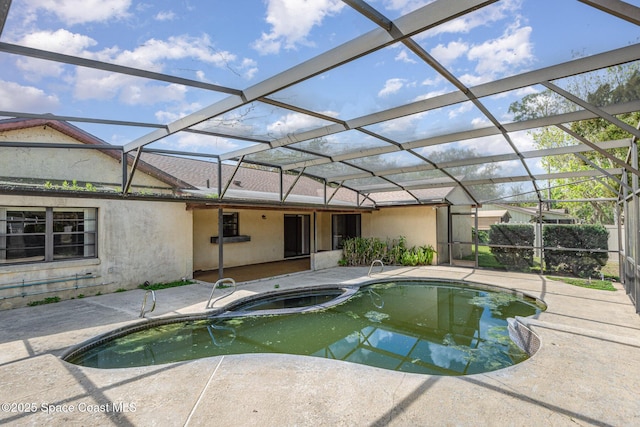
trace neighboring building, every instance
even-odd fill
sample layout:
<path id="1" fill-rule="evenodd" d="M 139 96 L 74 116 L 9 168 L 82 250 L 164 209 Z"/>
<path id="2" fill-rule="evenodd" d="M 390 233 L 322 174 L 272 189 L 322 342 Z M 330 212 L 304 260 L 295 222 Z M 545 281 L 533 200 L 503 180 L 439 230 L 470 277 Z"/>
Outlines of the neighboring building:
<path id="1" fill-rule="evenodd" d="M 412 196 L 405 193 L 376 193 L 377 207 L 364 197 L 346 188 L 331 188 L 317 180 L 302 176 L 274 173 L 263 168 L 222 165 L 222 182 L 218 184 L 218 164 L 210 161 L 142 152 L 135 174 L 131 175 L 133 159 L 130 155 L 124 168 L 120 147 L 113 147 L 66 122 L 43 120 L 11 120 L 0 121 L 0 302 L 0 308 L 15 307 L 53 295 L 66 298 L 133 288 L 147 281 L 154 283 L 193 277 L 194 271 L 218 269 L 220 242 L 218 219 L 222 218 L 224 268 L 281 260 L 293 257 L 311 257 L 313 268 L 336 265 L 336 251 L 345 237 L 356 236 L 396 239 L 404 235 L 408 246 L 431 245 L 439 251 L 435 262 L 448 262 L 448 237 L 467 233 L 460 229 L 450 232 L 449 205 L 470 203 L 462 191 L 450 187 L 414 191 Z M 127 179 L 131 181 L 127 197 L 121 195 L 123 184 Z M 319 261 L 325 254 L 333 254 L 328 264 Z M 422 204 L 415 204 L 415 197 L 419 197 Z"/>
<path id="2" fill-rule="evenodd" d="M 491 225 L 502 223 L 507 223 L 511 220 L 511 215 L 507 209 L 502 209 L 500 210 L 478 210 L 477 217 L 478 215 L 478 222 L 477 229 L 479 230 L 486 231 L 490 229 Z"/>
<path id="3" fill-rule="evenodd" d="M 534 223 L 539 222 L 540 210 L 538 207 L 524 207 L 502 204 L 492 204 L 490 205 L 485 205 L 478 210 L 479 230 L 486 229 L 480 227 L 481 219 L 484 218 L 483 227 L 490 223 L 508 222 L 515 223 Z M 547 224 L 573 224 L 578 222 L 576 218 L 572 216 L 564 209 L 549 209 L 551 210 L 542 209 L 542 223 Z M 496 215 L 507 215 L 498 217 Z M 491 222 L 498 220 L 498 222 Z"/>

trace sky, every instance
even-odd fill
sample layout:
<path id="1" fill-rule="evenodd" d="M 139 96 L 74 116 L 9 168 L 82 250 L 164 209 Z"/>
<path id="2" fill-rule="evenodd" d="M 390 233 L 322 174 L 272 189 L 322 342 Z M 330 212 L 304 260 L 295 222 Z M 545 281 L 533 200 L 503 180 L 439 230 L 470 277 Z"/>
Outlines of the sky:
<path id="1" fill-rule="evenodd" d="M 376 28 L 374 24 L 339 0 L 161 0 L 155 1 L 111 0 L 13 0 L 0 41 L 173 75 L 241 90 L 249 87 Z M 574 0 L 504 0 L 413 37 L 415 41 L 466 86 L 471 86 L 640 42 L 638 27 Z M 229 96 L 223 93 L 0 53 L 0 110 L 167 124 Z M 403 45 L 396 44 L 271 95 L 275 99 L 329 116 L 347 120 L 453 91 L 454 87 Z M 270 140 L 330 123 L 266 104 L 252 103 L 204 124 L 204 128 L 261 140 Z M 371 126 L 371 130 L 401 142 L 490 125 L 486 116 L 468 102 Z M 181 133 L 151 145 L 158 148 L 218 154 L 252 145 L 240 139 Z M 110 144 L 123 145 L 154 129 L 75 123 Z M 481 100 L 499 121 L 510 122 L 509 104 L 543 88 L 531 87 Z M 371 5 L 392 20 L 430 2 L 418 0 L 371 0 Z M 327 138 L 338 152 L 381 143 L 372 139 L 347 133 Z M 499 154 L 511 151 L 503 137 L 486 139 L 480 144 L 483 154 Z M 514 143 L 525 152 L 533 147 L 530 137 L 524 133 L 514 136 Z M 457 146 L 478 150 L 478 142 L 462 141 Z M 426 147 L 421 152 L 427 155 L 445 147 Z M 640 0 L 628 2 L 640 7 Z"/>

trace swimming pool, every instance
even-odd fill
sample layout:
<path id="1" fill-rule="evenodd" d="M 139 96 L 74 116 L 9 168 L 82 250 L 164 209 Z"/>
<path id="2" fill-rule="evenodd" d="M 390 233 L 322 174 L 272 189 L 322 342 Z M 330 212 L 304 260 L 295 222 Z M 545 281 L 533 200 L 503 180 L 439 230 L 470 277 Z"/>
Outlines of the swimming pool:
<path id="1" fill-rule="evenodd" d="M 382 282 L 353 287 L 337 286 L 275 292 L 239 300 L 214 311 L 197 315 L 167 318 L 118 330 L 70 350 L 63 358 L 72 363 L 95 368 L 118 368 L 161 364 L 214 356 L 253 353 L 284 353 L 335 359 L 405 372 L 444 375 L 464 375 L 496 370 L 522 362 L 531 356 L 511 339 L 508 318 L 533 316 L 545 308 L 541 302 L 521 294 L 496 290 L 478 284 L 404 280 Z"/>

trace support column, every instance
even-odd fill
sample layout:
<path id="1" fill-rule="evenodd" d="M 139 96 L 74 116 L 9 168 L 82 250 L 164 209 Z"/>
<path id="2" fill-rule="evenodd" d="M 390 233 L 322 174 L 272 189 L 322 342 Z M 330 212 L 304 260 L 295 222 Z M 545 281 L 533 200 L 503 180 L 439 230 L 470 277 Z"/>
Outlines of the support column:
<path id="1" fill-rule="evenodd" d="M 219 206 L 218 211 L 218 275 L 219 279 L 224 278 L 224 258 L 223 254 L 224 228 L 223 223 L 224 219 L 223 214 L 223 208 Z M 222 164 L 220 159 L 218 159 L 218 195 L 222 194 Z"/>
<path id="2" fill-rule="evenodd" d="M 475 217 L 474 221 L 475 235 L 474 241 L 475 247 L 475 268 L 479 268 L 479 232 L 478 227 L 479 223 L 478 212 L 478 206 L 476 203 L 475 208 Z"/>
<path id="3" fill-rule="evenodd" d="M 633 218 L 625 219 L 629 227 L 631 225 L 631 232 L 633 236 L 634 247 L 632 249 L 634 254 L 631 254 L 633 262 L 633 289 L 632 293 L 636 311 L 636 313 L 640 313 L 640 301 L 638 300 L 640 285 L 640 275 L 638 263 L 640 256 L 640 201 L 638 196 L 639 186 L 639 180 L 637 175 L 633 174 L 631 177 L 632 181 L 632 190 Z M 636 138 L 634 138 L 631 147 L 631 162 L 633 167 L 637 169 L 638 165 L 638 148 Z"/>
<path id="4" fill-rule="evenodd" d="M 224 239 L 223 236 L 224 232 L 223 219 L 223 208 L 218 208 L 218 268 L 218 278 L 220 279 L 224 278 L 224 268 L 223 243 Z"/>

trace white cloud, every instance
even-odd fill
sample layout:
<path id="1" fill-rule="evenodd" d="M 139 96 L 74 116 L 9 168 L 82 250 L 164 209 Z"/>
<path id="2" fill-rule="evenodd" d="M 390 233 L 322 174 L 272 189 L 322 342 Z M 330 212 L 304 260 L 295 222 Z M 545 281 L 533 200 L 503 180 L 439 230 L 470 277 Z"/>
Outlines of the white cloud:
<path id="1" fill-rule="evenodd" d="M 252 47 L 262 54 L 276 54 L 282 49 L 294 49 L 299 45 L 314 45 L 307 38 L 313 27 L 321 24 L 325 17 L 339 13 L 345 4 L 338 0 L 268 0 L 266 22 L 271 25 L 271 32 L 262 34 L 261 38 L 255 41 Z"/>
<path id="2" fill-rule="evenodd" d="M 75 98 L 81 100 L 100 100 L 117 99 L 128 105 L 150 105 L 168 103 L 181 103 L 185 98 L 187 89 L 184 85 L 153 83 L 136 77 L 83 68 L 78 68 L 76 72 L 76 79 L 73 93 Z"/>
<path id="3" fill-rule="evenodd" d="M 187 89 L 185 86 L 176 84 L 163 85 L 153 84 L 146 84 L 133 84 L 125 86 L 120 92 L 120 100 L 126 104 L 133 105 L 151 105 L 157 103 L 160 99 L 163 103 L 168 102 L 182 101 L 185 97 Z"/>
<path id="4" fill-rule="evenodd" d="M 439 34 L 448 33 L 468 33 L 475 28 L 481 26 L 487 26 L 493 23 L 506 18 L 510 14 L 520 9 L 522 0 L 503 0 L 453 20 L 440 25 L 425 33 L 421 38 L 426 36 L 431 37 Z"/>
<path id="5" fill-rule="evenodd" d="M 532 151 L 539 148 L 537 144 L 532 136 L 530 131 L 520 131 L 518 132 L 514 132 L 510 133 L 510 137 L 517 148 L 521 151 Z"/>
<path id="6" fill-rule="evenodd" d="M 441 83 L 443 80 L 442 76 L 438 75 L 434 78 L 428 78 L 422 81 L 421 85 L 426 86 L 435 86 Z"/>
<path id="7" fill-rule="evenodd" d="M 431 3 L 436 0 L 385 0 L 384 4 L 385 8 L 390 10 L 399 11 L 403 14 L 408 13 L 421 7 L 429 3 Z"/>
<path id="8" fill-rule="evenodd" d="M 114 19 L 121 19 L 129 16 L 129 8 L 131 4 L 131 0 L 68 0 L 64 1 L 54 0 L 30 0 L 27 5 L 31 13 L 35 13 L 41 9 L 55 15 L 63 22 L 68 25 L 79 24 L 93 22 L 103 22 Z"/>
<path id="9" fill-rule="evenodd" d="M 473 150 L 484 156 L 496 154 L 512 153 L 513 151 L 506 140 L 502 135 L 491 135 L 489 136 L 465 140 L 459 142 L 458 146 L 461 148 L 465 148 Z M 473 120 L 478 127 L 484 127 L 481 122 L 485 119 L 478 118 Z M 489 125 L 489 123 L 485 121 L 484 125 Z"/>
<path id="10" fill-rule="evenodd" d="M 401 62 L 414 64 L 417 63 L 408 53 L 407 51 L 403 49 L 400 52 L 394 59 Z"/>
<path id="11" fill-rule="evenodd" d="M 54 32 L 46 31 L 39 31 L 33 32 L 22 37 L 17 43 L 25 46 L 77 56 L 82 54 L 87 49 L 98 44 L 95 40 L 87 36 L 72 33 L 64 29 L 60 29 Z M 64 65 L 59 63 L 33 58 L 21 57 L 16 60 L 16 66 L 23 72 L 26 79 L 32 81 L 38 81 L 40 78 L 48 76 L 61 76 L 64 71 Z"/>
<path id="12" fill-rule="evenodd" d="M 489 40 L 481 44 L 472 46 L 467 55 L 467 60 L 476 61 L 475 74 L 466 73 L 459 78 L 464 84 L 471 87 L 506 75 L 510 75 L 532 64 L 535 60 L 533 53 L 533 45 L 530 40 L 532 28 L 528 26 L 520 27 L 520 22 L 516 21 L 513 25 L 509 26 L 501 36 L 495 39 Z"/>
<path id="13" fill-rule="evenodd" d="M 106 48 L 98 51 L 90 50 L 98 44 L 93 38 L 62 29 L 55 31 L 39 31 L 24 36 L 18 43 L 31 47 L 148 70 L 162 72 L 168 61 L 176 61 L 184 59 L 195 59 L 219 68 L 231 67 L 238 62 L 238 57 L 227 51 L 216 50 L 206 34 L 199 37 L 193 37 L 185 35 L 173 36 L 165 40 L 151 39 L 132 50 L 123 50 L 116 47 Z M 118 97 L 128 104 L 144 104 L 176 101 L 183 100 L 187 88 L 181 86 L 156 84 L 131 76 L 115 74 L 93 69 L 79 67 L 74 69 L 75 75 L 70 77 L 74 95 L 79 99 L 110 99 Z M 63 74 L 64 65 L 28 58 L 20 58 L 16 63 L 28 79 L 35 81 L 44 76 L 59 76 Z M 237 66 L 241 75 L 248 79 L 253 77 L 257 71 L 257 66 L 254 60 L 245 57 Z M 204 76 L 200 71 L 199 78 Z"/>
<path id="14" fill-rule="evenodd" d="M 160 11 L 162 12 L 158 12 L 155 16 L 154 19 L 158 21 L 171 21 L 176 18 L 175 17 L 175 13 L 171 11 Z"/>
<path id="15" fill-rule="evenodd" d="M 468 87 L 472 87 L 486 82 L 491 80 L 491 77 L 488 75 L 474 75 L 467 73 L 465 73 L 458 78 L 462 83 Z"/>
<path id="16" fill-rule="evenodd" d="M 477 117 L 471 120 L 472 127 L 475 129 L 487 127 L 491 125 L 491 122 L 485 117 Z"/>
<path id="17" fill-rule="evenodd" d="M 472 110 L 473 106 L 472 102 L 468 101 L 461 103 L 458 107 L 449 111 L 448 115 L 449 119 L 452 119 L 464 113 Z"/>
<path id="18" fill-rule="evenodd" d="M 203 108 L 202 104 L 196 103 L 185 105 L 180 106 L 179 112 L 175 112 L 163 110 L 160 110 L 155 113 L 155 116 L 159 123 L 165 123 L 165 124 L 173 122 L 195 111 L 197 111 Z"/>
<path id="19" fill-rule="evenodd" d="M 151 69 L 156 71 L 162 68 L 162 61 L 169 60 L 178 60 L 187 58 L 191 58 L 211 64 L 218 67 L 224 67 L 228 64 L 233 62 L 237 59 L 236 55 L 226 51 L 215 50 L 207 34 L 200 37 L 193 37 L 185 35 L 177 36 L 171 36 L 166 40 L 150 39 L 145 42 L 133 50 L 125 50 L 118 53 L 113 59 L 117 63 L 124 65 L 147 69 Z"/>
<path id="20" fill-rule="evenodd" d="M 230 151 L 238 148 L 238 144 L 226 138 L 192 133 L 184 133 L 179 136 L 177 140 L 177 146 L 182 150 L 189 151 L 189 150 L 198 152 L 201 149 L 207 149 L 215 151 L 219 153 Z"/>
<path id="21" fill-rule="evenodd" d="M 485 75 L 493 77 L 500 76 L 517 68 L 531 64 L 534 59 L 530 37 L 532 29 L 530 26 L 520 27 L 517 21 L 515 24 L 509 27 L 501 37 L 486 42 L 472 47 L 469 51 L 467 56 L 469 60 L 478 62 L 474 70 L 480 75 Z"/>
<path id="22" fill-rule="evenodd" d="M 90 37 L 81 34 L 73 33 L 64 29 L 59 29 L 55 31 L 38 31 L 30 33 L 22 37 L 17 43 L 18 44 L 45 50 L 49 50 L 60 53 L 72 55 L 76 55 L 80 54 L 90 47 L 97 45 L 96 41 Z"/>
<path id="23" fill-rule="evenodd" d="M 378 92 L 378 97 L 385 97 L 397 93 L 406 83 L 405 79 L 396 78 L 392 78 L 387 80 L 383 89 Z"/>
<path id="24" fill-rule="evenodd" d="M 424 113 L 419 113 L 408 116 L 404 116 L 399 118 L 381 123 L 381 129 L 383 133 L 388 133 L 394 135 L 402 135 L 409 139 L 408 135 L 414 135 L 416 127 L 429 112 L 422 112 Z"/>
<path id="25" fill-rule="evenodd" d="M 448 92 L 444 89 L 440 89 L 438 90 L 429 92 L 425 94 L 417 96 L 413 99 L 413 102 L 421 101 L 447 93 Z"/>
<path id="26" fill-rule="evenodd" d="M 453 41 L 444 46 L 443 44 L 439 44 L 430 51 L 431 55 L 440 63 L 445 66 L 449 65 L 458 58 L 465 54 L 469 49 L 468 44 L 460 41 Z"/>
<path id="27" fill-rule="evenodd" d="M 292 112 L 280 117 L 278 120 L 268 125 L 267 130 L 270 134 L 279 137 L 294 132 L 298 132 L 319 127 L 327 123 L 323 120 L 309 115 Z M 326 114 L 335 116 L 336 112 L 323 113 Z"/>
<path id="28" fill-rule="evenodd" d="M 254 59 L 244 58 L 241 63 L 240 68 L 244 78 L 248 80 L 252 79 L 258 71 L 257 63 Z"/>
<path id="29" fill-rule="evenodd" d="M 4 81 L 0 80 L 0 109 L 14 111 L 19 111 L 38 112 L 42 113 L 51 112 L 58 108 L 60 103 L 56 95 L 48 95 L 42 90 L 32 86 L 25 86 L 12 82 Z"/>

